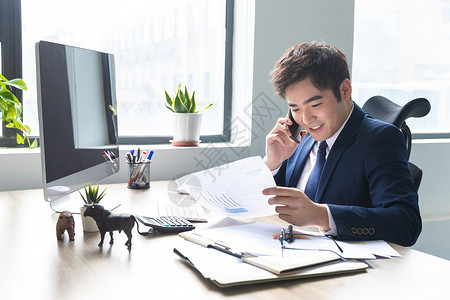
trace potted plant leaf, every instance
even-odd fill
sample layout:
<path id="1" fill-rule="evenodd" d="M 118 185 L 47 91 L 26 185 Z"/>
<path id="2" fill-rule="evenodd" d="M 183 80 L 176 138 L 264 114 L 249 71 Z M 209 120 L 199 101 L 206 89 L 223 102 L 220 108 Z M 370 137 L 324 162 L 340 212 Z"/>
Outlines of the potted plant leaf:
<path id="1" fill-rule="evenodd" d="M 80 209 L 83 228 L 84 232 L 97 232 L 98 230 L 97 224 L 93 218 L 84 216 L 84 213 L 87 207 L 98 204 L 102 200 L 106 194 L 106 189 L 99 193 L 99 189 L 100 189 L 99 185 L 93 186 L 89 182 L 88 186 L 84 187 L 85 196 L 78 190 L 85 204 Z"/>
<path id="2" fill-rule="evenodd" d="M 16 96 L 12 93 L 11 88 L 13 87 L 22 90 L 27 90 L 27 86 L 23 80 L 19 78 L 9 80 L 4 76 L 0 73 L 0 121 L 6 121 L 6 128 L 14 128 L 20 131 L 21 134 L 17 133 L 16 138 L 16 142 L 19 144 L 24 144 L 26 140 L 30 148 L 34 148 L 37 147 L 37 142 L 36 138 L 33 142 L 30 142 L 29 135 L 31 130 L 29 126 L 24 124 L 23 123 L 21 118 L 22 114 L 22 106 Z"/>
<path id="3" fill-rule="evenodd" d="M 175 146 L 198 146 L 200 135 L 200 128 L 202 115 L 201 112 L 206 109 L 212 106 L 212 103 L 211 103 L 199 111 L 197 108 L 197 104 L 195 98 L 195 91 L 192 92 L 192 96 L 190 96 L 186 86 L 185 87 L 183 92 L 180 84 L 175 94 L 172 98 L 165 90 L 166 102 L 166 107 L 174 113 L 174 127 L 173 140 L 170 142 Z"/>

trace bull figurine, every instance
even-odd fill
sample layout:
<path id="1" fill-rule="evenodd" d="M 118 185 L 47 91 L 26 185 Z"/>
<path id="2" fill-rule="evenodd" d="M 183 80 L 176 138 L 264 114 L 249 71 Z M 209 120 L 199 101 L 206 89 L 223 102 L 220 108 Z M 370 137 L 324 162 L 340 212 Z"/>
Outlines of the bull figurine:
<path id="1" fill-rule="evenodd" d="M 104 239 L 106 232 L 110 232 L 110 244 L 113 244 L 114 241 L 113 236 L 113 231 L 119 231 L 119 233 L 123 230 L 126 235 L 127 235 L 128 239 L 125 244 L 128 248 L 128 250 L 131 250 L 132 244 L 132 230 L 134 225 L 137 221 L 133 215 L 125 214 L 115 214 L 108 210 L 101 205 L 95 204 L 91 206 L 88 206 L 84 213 L 84 216 L 90 216 L 96 221 L 101 237 L 100 243 L 97 246 L 102 247 Z M 139 227 L 138 230 L 139 233 Z"/>
<path id="2" fill-rule="evenodd" d="M 70 241 L 74 241 L 74 237 L 75 233 L 74 228 L 75 225 L 73 215 L 68 211 L 64 211 L 60 213 L 56 226 L 56 235 L 58 240 L 62 240 L 64 236 L 64 232 L 67 231 L 69 238 Z"/>

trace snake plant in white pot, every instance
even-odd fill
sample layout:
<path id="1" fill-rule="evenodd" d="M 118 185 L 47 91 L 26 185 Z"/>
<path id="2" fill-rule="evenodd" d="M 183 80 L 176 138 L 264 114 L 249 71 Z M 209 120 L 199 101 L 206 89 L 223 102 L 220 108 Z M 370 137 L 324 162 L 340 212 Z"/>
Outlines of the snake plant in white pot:
<path id="1" fill-rule="evenodd" d="M 176 92 L 175 96 L 171 98 L 165 90 L 166 102 L 166 107 L 174 113 L 174 127 L 173 140 L 170 142 L 175 146 L 198 146 L 200 135 L 201 120 L 202 116 L 201 112 L 213 105 L 211 103 L 201 110 L 197 110 L 197 106 L 195 98 L 195 90 L 190 97 L 186 85 L 183 92 L 180 84 Z"/>

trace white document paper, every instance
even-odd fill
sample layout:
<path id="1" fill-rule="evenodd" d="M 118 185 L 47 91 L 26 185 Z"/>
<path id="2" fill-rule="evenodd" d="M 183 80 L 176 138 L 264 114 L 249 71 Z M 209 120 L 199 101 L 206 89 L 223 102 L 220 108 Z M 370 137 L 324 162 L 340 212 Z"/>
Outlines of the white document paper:
<path id="1" fill-rule="evenodd" d="M 275 214 L 275 208 L 268 204 L 268 200 L 271 196 L 261 194 L 263 189 L 276 186 L 276 184 L 270 171 L 260 156 L 254 156 L 223 165 L 187 175 L 177 180 L 178 187 L 178 191 L 187 193 L 207 208 L 225 215 L 234 217 L 253 218 L 266 216 Z"/>
<path id="2" fill-rule="evenodd" d="M 284 255 L 285 257 L 301 255 L 302 250 L 331 251 L 347 259 L 374 259 L 378 256 L 388 257 L 399 256 L 399 253 L 383 241 L 344 242 L 342 241 L 336 241 L 343 251 L 341 253 L 332 239 L 323 235 L 310 235 L 294 231 L 294 240 L 292 243 L 284 242 L 285 248 L 282 252 L 280 240 L 281 226 L 259 222 L 254 222 L 249 224 L 225 227 L 219 227 L 197 231 L 198 234 L 205 238 L 224 244 L 235 252 L 248 252 L 254 255 L 260 256 L 265 255 Z M 288 248 L 295 248 L 298 250 L 292 249 Z"/>

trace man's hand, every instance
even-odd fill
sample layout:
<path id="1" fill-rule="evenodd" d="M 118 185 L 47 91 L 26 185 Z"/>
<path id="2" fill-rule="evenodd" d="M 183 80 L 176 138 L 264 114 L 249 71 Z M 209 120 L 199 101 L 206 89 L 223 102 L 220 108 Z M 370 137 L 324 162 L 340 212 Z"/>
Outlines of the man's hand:
<path id="1" fill-rule="evenodd" d="M 268 203 L 272 205 L 277 205 L 275 210 L 279 215 L 280 218 L 296 226 L 313 226 L 318 228 L 324 232 L 331 230 L 329 226 L 328 215 L 326 205 L 312 202 L 302 191 L 295 188 L 279 187 L 273 187 L 262 190 L 264 195 L 273 195 L 275 196 L 269 199 Z"/>
<path id="2" fill-rule="evenodd" d="M 266 156 L 264 157 L 264 161 L 270 170 L 274 170 L 280 167 L 283 162 L 287 159 L 292 156 L 296 149 L 298 144 L 289 138 L 291 134 L 288 128 L 288 126 L 292 124 L 292 121 L 288 118 L 280 118 L 275 126 L 272 130 L 266 137 Z M 306 132 L 302 132 L 302 139 L 306 134 Z"/>

